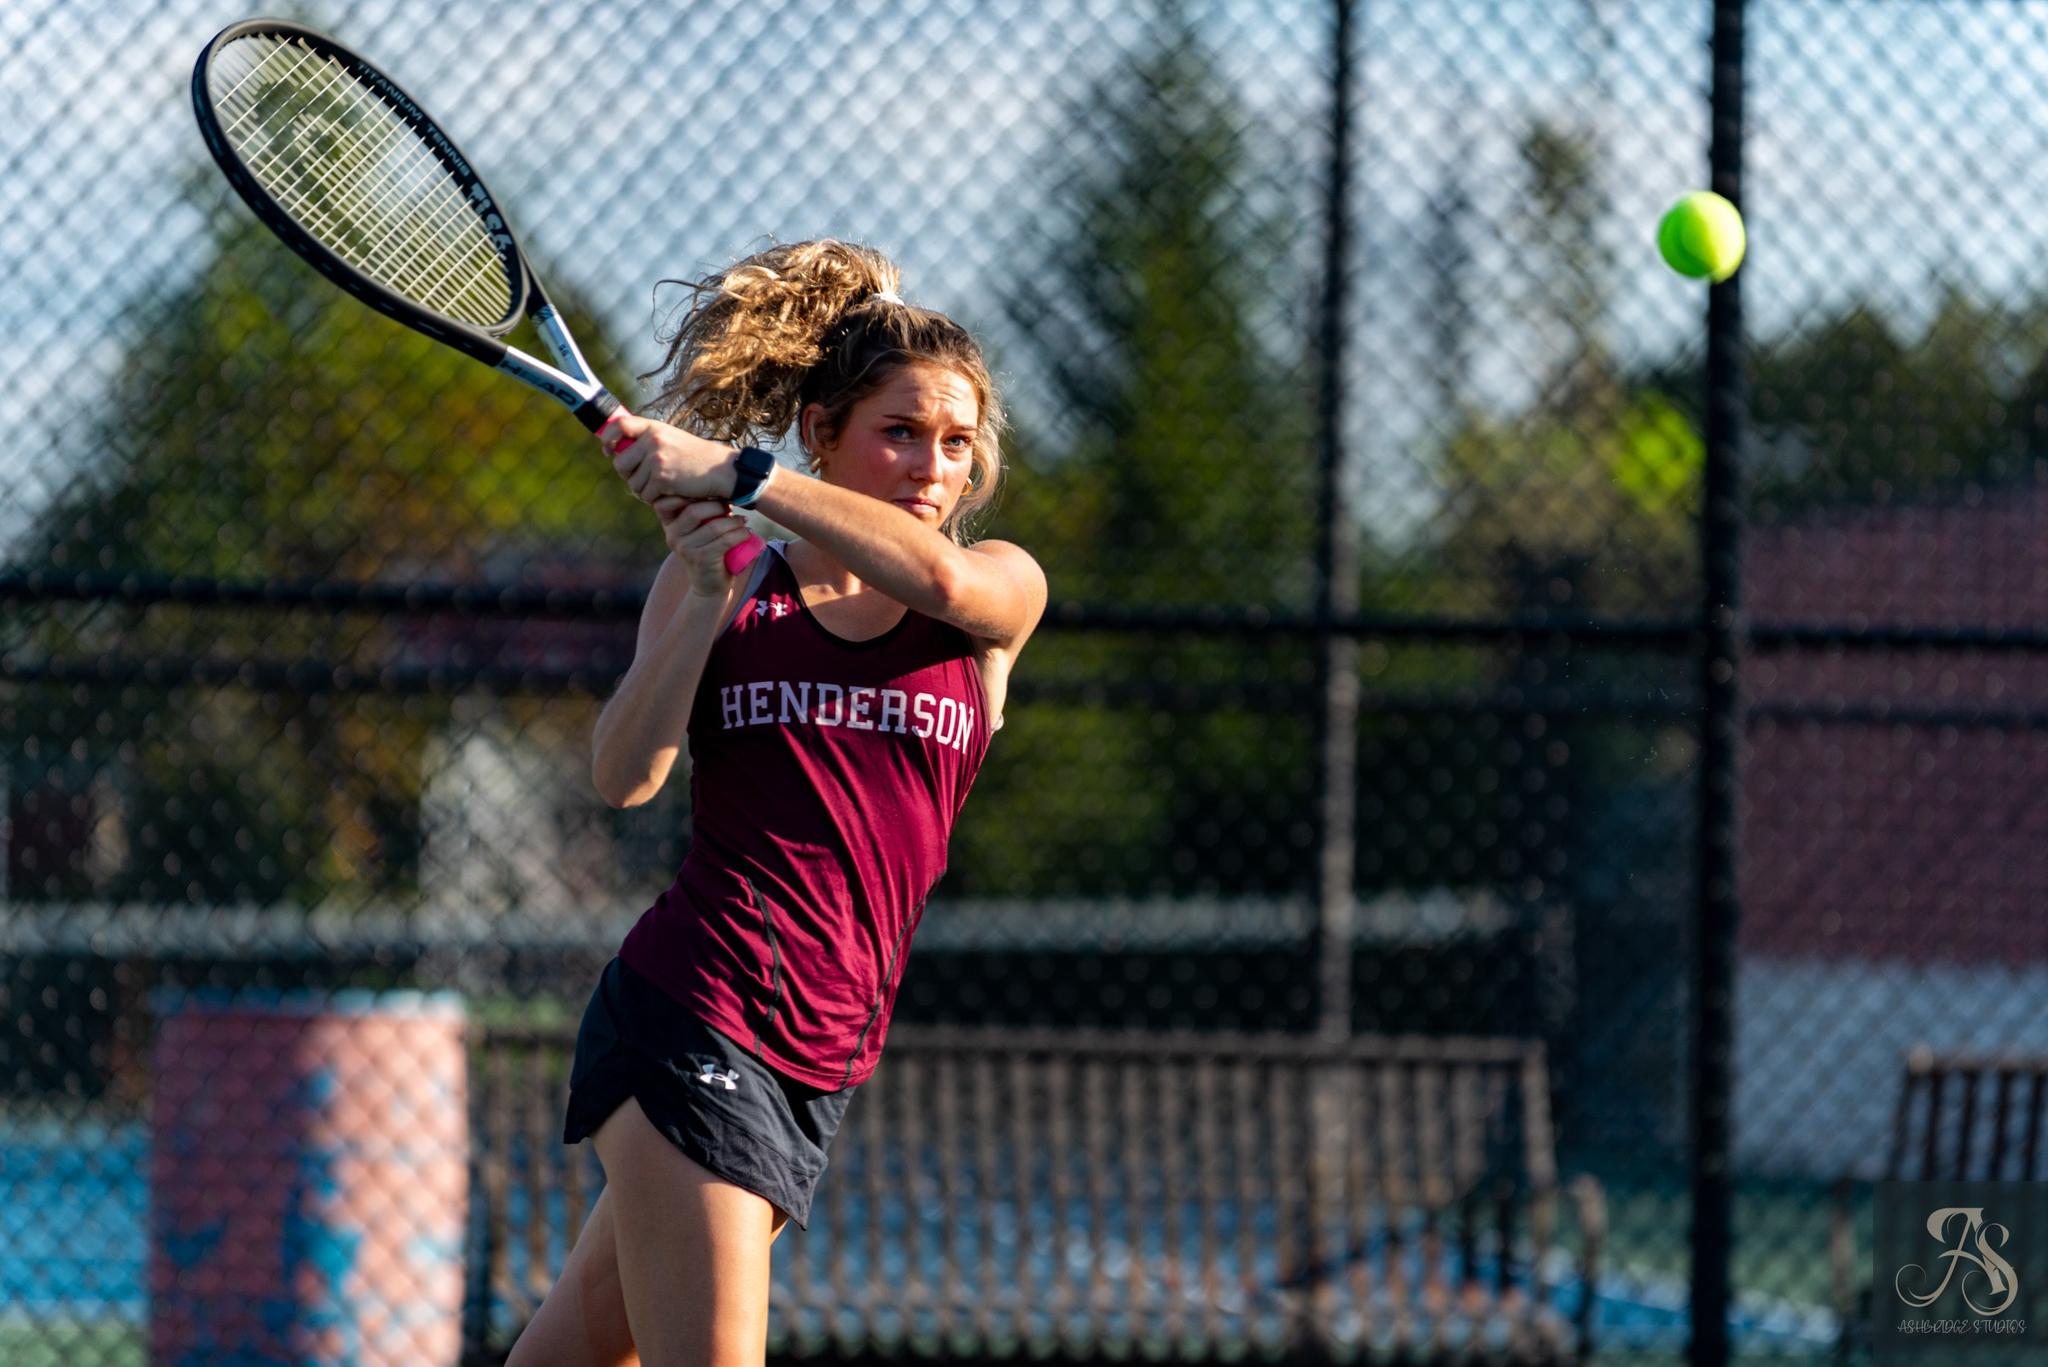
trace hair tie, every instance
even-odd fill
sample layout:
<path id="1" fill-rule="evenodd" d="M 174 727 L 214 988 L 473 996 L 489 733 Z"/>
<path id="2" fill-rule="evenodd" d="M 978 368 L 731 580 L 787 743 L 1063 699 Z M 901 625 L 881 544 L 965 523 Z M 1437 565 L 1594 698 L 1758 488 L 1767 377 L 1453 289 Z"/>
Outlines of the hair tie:
<path id="1" fill-rule="evenodd" d="M 892 289 L 881 289 L 873 292 L 870 298 L 905 307 L 905 300 Z"/>

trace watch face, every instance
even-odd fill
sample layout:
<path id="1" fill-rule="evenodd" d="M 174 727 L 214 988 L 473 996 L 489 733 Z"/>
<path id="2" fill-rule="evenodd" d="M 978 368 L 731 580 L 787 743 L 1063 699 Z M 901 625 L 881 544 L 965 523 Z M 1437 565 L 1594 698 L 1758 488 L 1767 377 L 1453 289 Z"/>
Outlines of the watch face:
<path id="1" fill-rule="evenodd" d="M 758 448 L 742 447 L 736 460 L 737 472 L 735 478 L 734 500 L 738 506 L 747 506 L 775 464 L 774 456 Z"/>

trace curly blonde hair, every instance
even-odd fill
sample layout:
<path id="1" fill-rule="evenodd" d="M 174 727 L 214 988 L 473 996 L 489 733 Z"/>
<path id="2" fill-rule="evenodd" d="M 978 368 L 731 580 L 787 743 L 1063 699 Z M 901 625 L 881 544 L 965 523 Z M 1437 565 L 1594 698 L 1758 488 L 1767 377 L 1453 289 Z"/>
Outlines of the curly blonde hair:
<path id="1" fill-rule="evenodd" d="M 973 523 L 992 505 L 1002 473 L 1000 442 L 1005 419 L 993 378 L 975 340 L 948 316 L 895 298 L 901 273 L 892 261 L 868 247 L 827 238 L 771 247 L 702 280 L 663 281 L 690 289 L 689 307 L 671 334 L 663 364 L 640 378 L 661 377 L 653 409 L 666 420 L 713 440 L 750 444 L 783 438 L 811 402 L 825 409 L 813 435 L 831 445 L 852 408 L 909 364 L 928 363 L 951 369 L 971 385 L 979 405 L 968 483 L 943 529 L 958 543 L 967 544 Z"/>

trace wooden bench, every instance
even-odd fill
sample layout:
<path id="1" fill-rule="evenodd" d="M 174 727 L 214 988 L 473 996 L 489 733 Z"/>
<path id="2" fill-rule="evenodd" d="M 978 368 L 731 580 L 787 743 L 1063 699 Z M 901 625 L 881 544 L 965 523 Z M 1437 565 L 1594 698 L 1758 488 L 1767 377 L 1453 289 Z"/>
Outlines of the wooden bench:
<path id="1" fill-rule="evenodd" d="M 883 1063 L 851 1105 L 807 1232 L 792 1231 L 777 1245 L 771 1333 L 775 1357 L 1096 1360 L 1143 1350 L 1185 1360 L 1261 1351 L 1310 1362 L 1399 1347 L 1417 1360 L 1583 1361 L 1590 1349 L 1590 1295 L 1605 1219 L 1598 1190 L 1588 1179 L 1559 1191 L 1541 1045 L 1511 1040 L 1366 1037 L 1329 1044 L 1298 1036 L 1038 1032 L 901 1026 L 891 1031 Z M 571 1152 L 558 1142 L 571 1032 L 481 1031 L 472 1083 L 477 1161 L 468 1361 L 497 1362 L 547 1290 L 602 1180 L 587 1144 Z M 1553 1288 L 1562 1199 L 1573 1242 L 1571 1305 Z"/>
<path id="2" fill-rule="evenodd" d="M 1923 1045 L 1907 1054 L 1881 1181 L 2038 1181 L 2048 1174 L 2048 1057 L 1995 1057 L 1967 1054 L 1942 1055 Z M 1837 1307 L 1842 1319 L 1845 1348 L 1861 1341 L 1867 1324 L 1870 1292 L 1866 1268 L 1858 1257 L 1855 1230 L 1858 1182 L 1844 1177 L 1837 1183 L 1829 1248 Z"/>

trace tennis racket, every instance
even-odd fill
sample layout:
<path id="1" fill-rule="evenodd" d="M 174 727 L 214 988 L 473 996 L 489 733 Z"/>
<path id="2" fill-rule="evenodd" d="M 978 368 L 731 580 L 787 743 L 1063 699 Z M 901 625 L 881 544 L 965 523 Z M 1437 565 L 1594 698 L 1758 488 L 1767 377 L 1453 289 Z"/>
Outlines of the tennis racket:
<path id="1" fill-rule="evenodd" d="M 199 56 L 191 82 L 194 106 L 208 149 L 230 183 L 266 227 L 336 285 L 390 318 L 561 401 L 592 433 L 603 429 L 620 405 L 595 376 L 522 252 L 496 198 L 447 133 L 390 77 L 330 37 L 293 22 L 256 18 L 225 27 Z M 503 340 L 522 319 L 530 319 L 555 364 L 525 353 Z M 724 557 L 729 571 L 743 571 L 763 549 L 759 537 L 751 537 Z"/>

